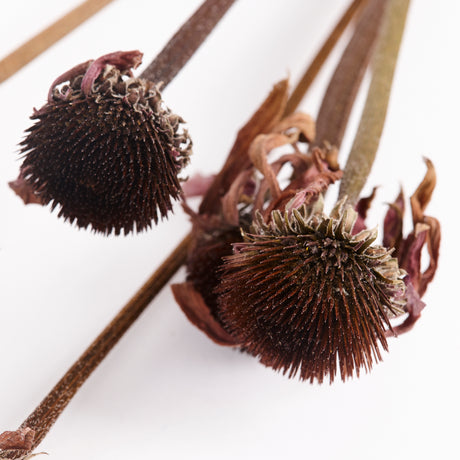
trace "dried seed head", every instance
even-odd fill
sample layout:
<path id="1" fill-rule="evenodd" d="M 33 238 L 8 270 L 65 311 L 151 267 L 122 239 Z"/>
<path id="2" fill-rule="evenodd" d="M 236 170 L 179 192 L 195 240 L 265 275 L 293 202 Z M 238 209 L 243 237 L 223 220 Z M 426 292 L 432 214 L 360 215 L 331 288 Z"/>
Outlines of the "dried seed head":
<path id="1" fill-rule="evenodd" d="M 332 383 L 339 367 L 342 380 L 359 373 L 360 368 L 370 369 L 374 361 L 381 360 L 380 348 L 388 349 L 384 331 L 391 329 L 390 318 L 403 313 L 404 272 L 399 269 L 397 262 L 384 247 L 373 244 L 377 232 L 366 230 L 354 235 L 352 232 L 357 213 L 350 208 L 343 210 L 343 202 L 338 204 L 329 217 L 319 214 L 308 215 L 304 208 L 300 211 L 294 210 L 291 215 L 273 212 L 268 226 L 259 215 L 243 243 L 234 246 L 234 254 L 226 258 L 219 288 L 219 315 L 226 329 L 247 351 L 256 356 L 265 364 L 292 376 L 299 372 L 300 378 L 321 382 L 328 376 Z"/>
<path id="2" fill-rule="evenodd" d="M 45 204 L 52 203 L 52 208 L 60 206 L 59 215 L 81 227 L 91 226 L 94 230 L 108 234 L 143 230 L 166 215 L 172 207 L 172 201 L 179 198 L 182 189 L 177 174 L 188 161 L 191 145 L 187 132 L 179 127 L 184 121 L 164 106 L 157 86 L 149 81 L 133 77 L 130 68 L 139 65 L 142 54 L 138 52 L 117 52 L 77 66 L 55 81 L 51 87 L 48 102 L 31 117 L 37 121 L 28 131 L 26 139 L 21 143 L 24 159 L 19 179 L 10 185 L 22 196 L 30 196 L 32 190 L 35 200 Z"/>

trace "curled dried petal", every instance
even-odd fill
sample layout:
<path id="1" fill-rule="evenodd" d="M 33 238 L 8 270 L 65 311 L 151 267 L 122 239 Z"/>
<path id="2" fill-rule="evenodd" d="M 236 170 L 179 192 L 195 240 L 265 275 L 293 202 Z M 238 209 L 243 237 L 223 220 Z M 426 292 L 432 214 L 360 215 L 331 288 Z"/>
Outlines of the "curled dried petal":
<path id="1" fill-rule="evenodd" d="M 197 327 L 203 332 L 212 340 L 219 345 L 230 346 L 236 345 L 235 339 L 226 332 L 221 325 L 212 315 L 209 308 L 200 293 L 195 290 L 191 281 L 178 284 L 173 284 L 171 287 L 175 299 L 191 323 Z"/>
<path id="2" fill-rule="evenodd" d="M 383 228 L 384 228 L 383 239 L 383 246 L 390 248 L 395 248 L 395 254 L 399 254 L 400 247 L 403 237 L 403 222 L 405 207 L 403 190 L 401 189 L 399 194 L 395 201 L 389 205 L 389 208 L 385 216 Z"/>
<path id="3" fill-rule="evenodd" d="M 365 221 L 367 216 L 368 210 L 369 210 L 376 193 L 377 187 L 374 187 L 371 194 L 367 197 L 361 198 L 358 202 L 355 208 L 358 214 L 358 218 L 353 231 L 357 233 L 365 229 L 366 227 Z M 386 247 L 390 247 L 385 244 L 384 245 Z"/>
<path id="4" fill-rule="evenodd" d="M 20 428 L 15 431 L 7 431 L 0 434 L 0 449 L 5 451 L 9 450 L 28 451 L 32 448 L 35 435 L 35 431 L 32 429 L 27 427 L 25 428 Z"/>
<path id="5" fill-rule="evenodd" d="M 440 223 L 436 218 L 424 215 L 424 212 L 431 198 L 436 182 L 436 176 L 433 164 L 430 160 L 424 159 L 427 166 L 427 172 L 424 178 L 415 192 L 411 197 L 411 206 L 414 225 L 414 230 L 402 242 L 398 251 L 398 257 L 400 264 L 408 273 L 409 278 L 415 289 L 420 297 L 425 293 L 428 285 L 433 279 L 437 269 L 438 264 L 441 234 Z M 422 273 L 421 269 L 421 265 L 422 251 L 426 246 L 429 258 L 429 265 Z"/>
<path id="6" fill-rule="evenodd" d="M 431 199 L 432 194 L 436 185 L 436 175 L 433 163 L 427 157 L 424 160 L 427 167 L 427 171 L 424 178 L 413 195 L 412 195 L 410 200 L 411 204 L 414 227 L 419 222 L 424 222 L 424 212 Z"/>

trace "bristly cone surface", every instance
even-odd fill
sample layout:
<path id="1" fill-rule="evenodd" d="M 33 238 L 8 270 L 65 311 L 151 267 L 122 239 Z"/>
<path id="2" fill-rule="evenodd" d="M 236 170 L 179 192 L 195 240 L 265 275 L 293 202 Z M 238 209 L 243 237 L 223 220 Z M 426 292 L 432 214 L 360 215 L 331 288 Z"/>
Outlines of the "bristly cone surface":
<path id="1" fill-rule="evenodd" d="M 90 227 L 101 233 L 141 231 L 171 211 L 173 200 L 179 199 L 181 188 L 178 173 L 188 161 L 191 145 L 187 132 L 179 128 L 183 120 L 164 106 L 158 88 L 153 82 L 133 77 L 130 68 L 139 65 L 141 52 L 117 52 L 75 67 L 58 79 L 51 88 L 47 103 L 30 117 L 36 121 L 21 144 L 24 158 L 19 179 L 10 185 L 27 202 L 51 203 L 53 209 L 59 206 L 59 215 L 81 227 Z"/>
<path id="2" fill-rule="evenodd" d="M 374 362 L 381 360 L 381 348 L 388 349 L 384 331 L 391 329 L 390 318 L 403 314 L 404 298 L 404 273 L 386 248 L 373 244 L 376 238 L 376 231 L 365 230 L 357 234 L 352 233 L 357 214 L 351 207 L 343 210 L 343 202 L 337 205 L 329 217 L 316 213 L 309 216 L 305 208 L 283 215 L 278 211 L 273 212 L 267 225 L 259 214 L 250 231 L 244 235 L 244 242 L 234 245 L 234 254 L 226 258 L 219 288 L 219 310 L 220 318 L 226 329 L 246 351 L 258 357 L 263 364 L 293 376 L 298 374 L 301 379 L 321 382 L 328 377 L 333 381 L 338 369 L 343 380 L 358 374 L 361 368 L 369 370 Z"/>

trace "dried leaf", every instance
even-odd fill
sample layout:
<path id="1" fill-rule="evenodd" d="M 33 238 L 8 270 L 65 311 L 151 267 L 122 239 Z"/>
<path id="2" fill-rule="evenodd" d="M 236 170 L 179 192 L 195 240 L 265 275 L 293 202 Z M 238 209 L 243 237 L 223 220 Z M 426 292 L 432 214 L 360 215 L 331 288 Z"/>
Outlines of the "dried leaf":
<path id="1" fill-rule="evenodd" d="M 436 185 L 436 175 L 433 163 L 427 157 L 424 160 L 427 167 L 427 171 L 424 178 L 413 195 L 410 197 L 414 227 L 419 222 L 423 222 L 425 209 L 431 199 L 432 193 Z"/>
<path id="2" fill-rule="evenodd" d="M 425 308 L 426 304 L 421 299 L 419 295 L 410 281 L 406 281 L 406 298 L 407 302 L 405 306 L 405 310 L 407 311 L 408 315 L 407 317 L 400 325 L 392 326 L 392 329 L 387 331 L 386 336 L 388 337 L 400 335 L 410 331 L 421 316 L 421 311 Z"/>
<path id="3" fill-rule="evenodd" d="M 435 217 L 425 216 L 424 220 L 429 229 L 427 240 L 427 248 L 430 260 L 428 268 L 421 274 L 419 284 L 419 289 L 418 291 L 421 297 L 425 292 L 428 285 L 434 277 L 437 269 L 438 264 L 441 234 L 440 222 Z"/>
<path id="4" fill-rule="evenodd" d="M 7 431 L 0 434 L 0 449 L 5 450 L 23 450 L 28 451 L 32 448 L 35 435 L 35 431 L 30 428 L 20 428 L 15 431 Z"/>
<path id="5" fill-rule="evenodd" d="M 403 189 L 401 189 L 399 194 L 394 203 L 391 203 L 384 220 L 383 231 L 383 245 L 388 248 L 395 248 L 395 256 L 399 253 L 401 243 L 403 236 L 403 221 L 405 209 Z"/>
<path id="6" fill-rule="evenodd" d="M 366 228 L 367 228 L 365 222 L 367 215 L 368 210 L 369 210 L 376 193 L 377 187 L 374 187 L 371 194 L 367 197 L 361 198 L 358 202 L 355 208 L 358 214 L 357 220 L 353 229 L 353 232 L 358 233 Z"/>
<path id="7" fill-rule="evenodd" d="M 254 115 L 239 132 L 235 142 L 225 164 L 206 194 L 200 206 L 199 212 L 202 214 L 215 214 L 219 212 L 221 198 L 228 190 L 234 180 L 240 172 L 250 166 L 250 160 L 248 156 L 248 150 L 250 145 L 257 135 L 270 132 L 275 125 L 279 122 L 284 111 L 288 95 L 288 80 L 283 80 L 276 84 L 269 95 Z"/>
<path id="8" fill-rule="evenodd" d="M 191 282 L 178 283 L 171 286 L 175 299 L 191 323 L 197 327 L 216 343 L 220 345 L 231 346 L 237 345 L 234 339 L 227 333 L 216 319 L 212 315 L 201 294 L 196 291 Z"/>

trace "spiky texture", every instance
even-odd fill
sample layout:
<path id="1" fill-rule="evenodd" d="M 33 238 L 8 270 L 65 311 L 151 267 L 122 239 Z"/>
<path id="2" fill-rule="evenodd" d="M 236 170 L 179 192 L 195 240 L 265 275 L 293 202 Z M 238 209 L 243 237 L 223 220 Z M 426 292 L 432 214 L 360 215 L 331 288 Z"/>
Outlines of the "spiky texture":
<path id="1" fill-rule="evenodd" d="M 166 215 L 172 207 L 172 201 L 178 199 L 181 193 L 181 186 L 177 174 L 188 161 L 191 143 L 186 131 L 180 131 L 180 124 L 184 121 L 164 106 L 158 89 L 152 82 L 131 77 L 129 70 L 121 69 L 109 64 L 105 65 L 93 83 L 88 84 L 91 62 L 79 72 L 73 72 L 66 85 L 52 88 L 48 103 L 32 116 L 36 121 L 21 144 L 24 159 L 21 171 L 22 178 L 42 204 L 52 203 L 52 208 L 59 207 L 59 215 L 81 227 L 90 226 L 96 231 L 108 234 L 143 230 Z"/>
<path id="2" fill-rule="evenodd" d="M 384 247 L 373 244 L 377 232 L 366 230 L 353 236 L 352 231 L 357 214 L 350 208 L 343 210 L 341 202 L 328 218 L 320 214 L 310 215 L 294 210 L 290 217 L 273 212 L 268 226 L 259 215 L 250 232 L 244 236 L 245 242 L 235 245 L 234 254 L 225 259 L 221 283 L 218 289 L 220 318 L 228 332 L 235 337 L 245 350 L 258 357 L 262 363 L 292 376 L 298 373 L 301 379 L 321 382 L 328 377 L 332 383 L 339 367 L 342 380 L 359 373 L 361 368 L 370 369 L 374 361 L 381 360 L 381 348 L 388 349 L 384 331 L 391 327 L 389 319 L 402 313 L 404 285 L 397 262 Z"/>

